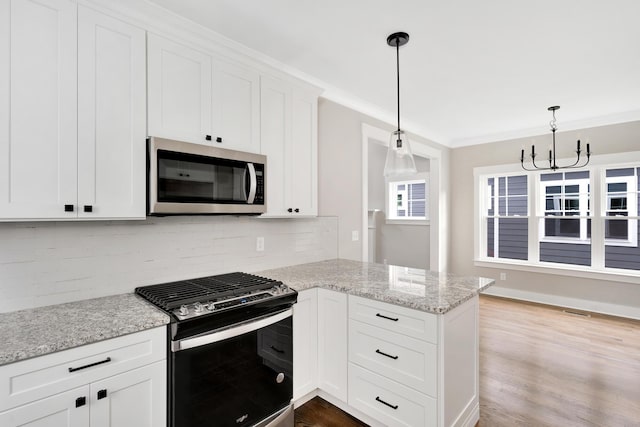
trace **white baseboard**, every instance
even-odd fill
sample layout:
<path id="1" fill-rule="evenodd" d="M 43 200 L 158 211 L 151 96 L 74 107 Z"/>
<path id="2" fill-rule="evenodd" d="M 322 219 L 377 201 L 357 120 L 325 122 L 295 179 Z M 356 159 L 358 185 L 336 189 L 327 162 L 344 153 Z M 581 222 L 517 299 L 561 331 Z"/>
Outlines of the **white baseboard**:
<path id="1" fill-rule="evenodd" d="M 525 291 L 497 286 L 492 286 L 482 292 L 485 294 L 551 305 L 609 315 L 640 320 L 640 307 L 627 306 L 577 298 L 568 297 Z"/>

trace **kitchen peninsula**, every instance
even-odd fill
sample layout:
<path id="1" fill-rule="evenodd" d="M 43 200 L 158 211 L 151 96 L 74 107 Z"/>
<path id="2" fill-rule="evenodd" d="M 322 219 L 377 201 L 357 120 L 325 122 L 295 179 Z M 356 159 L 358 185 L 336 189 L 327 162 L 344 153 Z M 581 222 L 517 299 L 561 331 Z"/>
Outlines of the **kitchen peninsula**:
<path id="1" fill-rule="evenodd" d="M 294 403 L 299 405 L 318 395 L 373 426 L 474 426 L 479 417 L 478 378 L 478 293 L 492 284 L 492 279 L 451 275 L 411 268 L 335 259 L 252 273 L 280 281 L 299 292 L 293 312 Z M 132 293 L 111 296 L 1 314 L 4 348 L 0 355 L 0 424 L 9 425 L 55 413 L 64 413 L 71 417 L 105 419 L 126 414 L 134 425 L 164 425 L 166 397 L 166 315 Z M 112 415 L 106 414 L 119 395 L 140 394 L 139 384 L 151 391 L 143 406 L 134 399 L 119 399 L 120 405 Z M 108 398 L 95 398 L 94 389 L 110 390 Z M 292 335 L 284 333 L 271 337 L 276 340 Z"/>
<path id="2" fill-rule="evenodd" d="M 318 395 L 372 425 L 441 426 L 474 426 L 479 418 L 478 315 L 478 293 L 493 284 L 493 278 L 466 277 L 411 268 L 338 259 L 263 271 L 256 274 L 279 280 L 300 292 L 298 302 L 294 308 L 294 399 L 297 406 Z"/>

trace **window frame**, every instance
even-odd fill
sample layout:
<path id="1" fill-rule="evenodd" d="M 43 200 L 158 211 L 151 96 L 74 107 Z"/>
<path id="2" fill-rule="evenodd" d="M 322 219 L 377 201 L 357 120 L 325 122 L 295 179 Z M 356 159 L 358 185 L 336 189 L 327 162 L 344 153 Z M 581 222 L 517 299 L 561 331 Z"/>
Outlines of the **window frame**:
<path id="1" fill-rule="evenodd" d="M 474 168 L 474 209 L 473 213 L 474 227 L 474 266 L 481 267 L 507 269 L 598 279 L 614 280 L 640 284 L 640 270 L 605 267 L 605 246 L 635 246 L 633 240 L 626 242 L 605 240 L 605 214 L 607 207 L 607 182 L 606 169 L 635 168 L 640 168 L 640 151 L 621 153 L 605 154 L 592 157 L 588 167 L 577 169 L 562 169 L 556 172 L 586 171 L 590 172 L 591 205 L 589 209 L 592 221 L 591 238 L 591 266 L 574 265 L 540 261 L 539 237 L 540 219 L 545 217 L 539 215 L 541 206 L 540 174 L 553 171 L 524 171 L 518 163 L 478 167 Z M 528 235 L 529 259 L 523 260 L 493 257 L 488 257 L 486 253 L 486 216 L 483 212 L 488 195 L 485 180 L 480 180 L 488 175 L 498 176 L 515 175 L 528 175 L 529 225 Z M 637 225 L 640 218 L 637 211 L 635 216 L 626 216 Z M 568 159 L 560 159 L 566 163 L 571 161 Z M 638 187 L 635 196 L 640 197 Z M 530 215 L 533 211 L 537 215 Z"/>
<path id="2" fill-rule="evenodd" d="M 385 179 L 386 190 L 385 193 L 385 224 L 408 225 L 429 225 L 430 214 L 429 211 L 429 173 L 425 172 L 419 172 L 419 173 L 407 175 L 400 175 Z M 425 217 L 391 217 L 392 208 L 391 204 L 393 203 L 395 208 L 396 198 L 396 191 L 392 191 L 392 186 L 396 186 L 403 183 L 407 184 L 422 183 L 423 181 L 425 185 Z M 405 201 L 408 202 L 408 196 Z M 405 191 L 408 193 L 408 189 Z"/>
<path id="3" fill-rule="evenodd" d="M 578 185 L 578 203 L 579 207 L 577 216 L 570 215 L 566 215 L 565 212 L 571 212 L 565 208 L 566 195 L 576 193 L 567 193 L 564 188 L 568 186 L 567 179 L 543 181 L 539 178 L 544 173 L 540 173 L 535 176 L 535 183 L 538 188 L 538 209 L 537 216 L 542 224 L 544 224 L 548 218 L 554 218 L 554 215 L 547 215 L 546 201 L 548 195 L 546 191 L 547 187 L 559 186 L 563 189 L 558 193 L 561 197 L 560 202 L 560 209 L 552 209 L 562 213 L 555 218 L 568 218 L 580 220 L 580 237 L 547 236 L 546 233 L 545 225 L 538 226 L 538 242 L 554 243 L 591 244 L 591 239 L 588 235 L 588 219 L 593 220 L 589 204 L 589 200 L 591 196 L 589 189 L 591 181 L 591 170 L 590 173 L 590 178 L 583 178 L 571 180 L 577 183 L 568 185 Z"/>

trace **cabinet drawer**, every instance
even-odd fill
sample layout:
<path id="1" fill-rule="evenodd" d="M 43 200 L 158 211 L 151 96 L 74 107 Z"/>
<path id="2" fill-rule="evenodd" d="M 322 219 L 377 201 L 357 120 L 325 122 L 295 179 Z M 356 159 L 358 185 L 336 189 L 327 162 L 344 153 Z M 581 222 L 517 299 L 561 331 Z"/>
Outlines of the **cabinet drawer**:
<path id="1" fill-rule="evenodd" d="M 436 344 L 438 339 L 438 316 L 434 314 L 419 311 L 393 305 L 356 296 L 349 296 L 349 314 L 350 318 L 382 328 Z"/>
<path id="2" fill-rule="evenodd" d="M 157 361 L 166 359 L 166 326 L 153 329 L 66 350 L 5 365 L 0 367 L 0 411 L 33 401 L 119 373 Z"/>
<path id="3" fill-rule="evenodd" d="M 432 427 L 437 425 L 437 404 L 436 400 L 358 366 L 350 362 L 349 367 L 349 405 L 357 409 L 388 426 Z"/>
<path id="4" fill-rule="evenodd" d="M 351 319 L 349 327 L 349 361 L 359 365 L 402 384 L 433 397 L 437 397 L 437 347 L 433 344 L 403 335 L 398 334 Z"/>

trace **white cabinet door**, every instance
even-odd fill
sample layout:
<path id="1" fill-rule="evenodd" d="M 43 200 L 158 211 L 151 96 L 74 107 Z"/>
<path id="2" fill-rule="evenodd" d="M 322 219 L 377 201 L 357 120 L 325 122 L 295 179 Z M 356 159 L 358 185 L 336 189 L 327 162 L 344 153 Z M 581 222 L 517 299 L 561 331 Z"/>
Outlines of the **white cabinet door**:
<path id="1" fill-rule="evenodd" d="M 260 118 L 261 134 L 261 152 L 267 156 L 267 211 L 264 217 L 293 217 L 317 215 L 317 96 L 304 94 L 285 82 L 268 77 L 261 76 L 261 114 Z"/>
<path id="2" fill-rule="evenodd" d="M 291 154 L 288 149 L 291 138 L 291 94 L 290 89 L 284 82 L 263 76 L 261 76 L 261 115 L 260 119 L 261 133 L 261 153 L 267 156 L 266 189 L 267 216 L 287 216 L 291 215 L 287 210 L 292 208 L 290 204 L 290 172 Z"/>
<path id="3" fill-rule="evenodd" d="M 212 144 L 206 138 L 207 134 L 211 136 L 212 98 L 211 80 L 212 76 L 212 58 L 208 55 L 153 34 L 148 34 L 148 135 L 202 144 Z"/>
<path id="4" fill-rule="evenodd" d="M 259 74 L 255 71 L 246 69 L 221 61 L 215 61 L 213 68 L 213 99 L 212 103 L 213 113 L 213 144 L 225 148 L 247 152 L 260 153 L 260 129 L 259 125 L 260 113 L 260 86 Z M 219 136 L 220 142 L 216 141 Z"/>
<path id="5" fill-rule="evenodd" d="M 293 380 L 294 384 L 293 395 L 294 401 L 317 389 L 317 368 L 318 350 L 317 343 L 318 333 L 317 329 L 318 325 L 317 310 L 317 289 L 314 288 L 299 292 L 297 302 L 293 308 L 293 341 L 294 375 Z"/>
<path id="6" fill-rule="evenodd" d="M 76 217 L 76 212 L 65 212 L 65 204 L 74 206 L 77 196 L 76 159 L 77 129 L 77 91 L 76 80 L 77 60 L 76 3 L 68 0 L 0 0 L 0 217 L 5 219 L 56 218 Z"/>
<path id="7" fill-rule="evenodd" d="M 166 361 L 161 361 L 96 382 L 91 384 L 91 427 L 161 427 L 166 425 Z"/>
<path id="8" fill-rule="evenodd" d="M 145 97 L 146 85 L 145 32 L 141 29 L 79 5 L 78 15 L 78 217 L 118 218 L 145 218 L 145 202 L 146 110 Z"/>
<path id="9" fill-rule="evenodd" d="M 347 295 L 342 293 L 318 288 L 318 387 L 346 403 L 348 397 L 347 390 L 348 353 L 347 338 Z"/>
<path id="10" fill-rule="evenodd" d="M 89 422 L 89 386 L 84 386 L 18 407 L 0 413 L 0 426 L 5 427 L 86 427 Z"/>
<path id="11" fill-rule="evenodd" d="M 292 101 L 292 121 L 291 160 L 292 175 L 291 184 L 291 205 L 298 210 L 299 215 L 316 216 L 318 211 L 317 204 L 317 96 L 304 94 L 294 89 Z"/>

